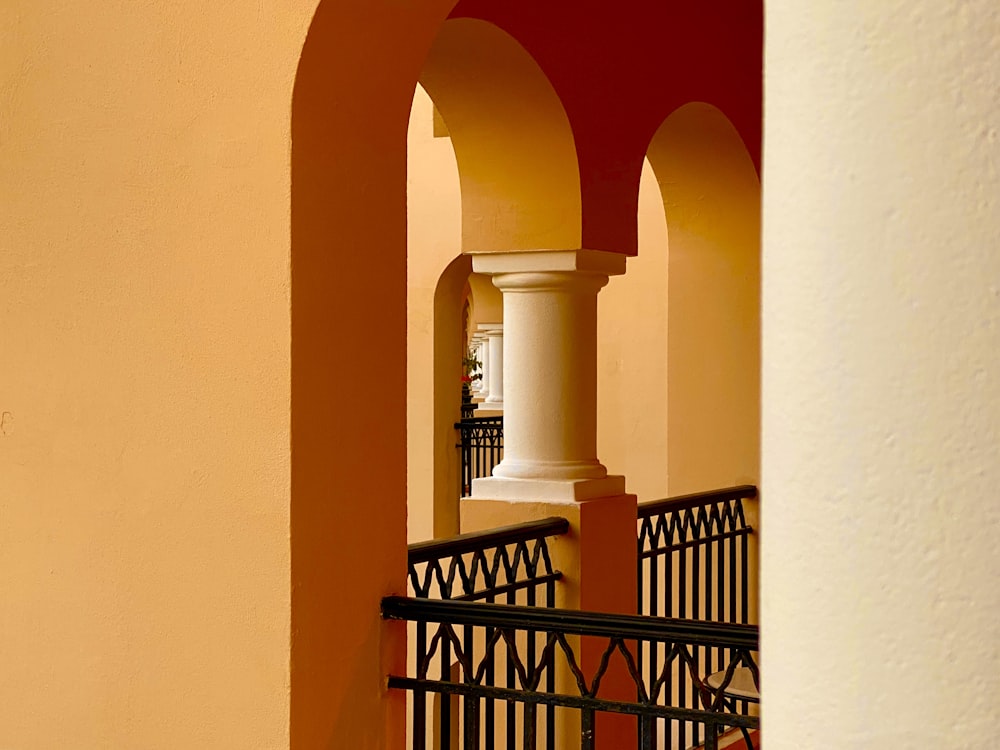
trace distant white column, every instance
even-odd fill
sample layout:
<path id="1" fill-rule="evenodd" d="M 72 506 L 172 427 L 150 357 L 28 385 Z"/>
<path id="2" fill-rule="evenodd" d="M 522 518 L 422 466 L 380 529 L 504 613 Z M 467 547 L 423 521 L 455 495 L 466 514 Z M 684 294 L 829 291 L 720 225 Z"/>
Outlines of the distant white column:
<path id="1" fill-rule="evenodd" d="M 489 395 L 484 402 L 490 409 L 503 409 L 503 379 L 504 375 L 503 356 L 503 323 L 487 324 L 485 331 L 488 338 L 487 347 L 491 364 L 489 375 Z"/>
<path id="2" fill-rule="evenodd" d="M 470 386 L 470 390 L 478 395 L 484 386 L 484 381 L 482 376 L 483 362 L 483 358 L 482 353 L 484 341 L 481 334 L 478 333 L 471 335 L 468 349 L 468 353 L 477 359 L 480 363 L 474 370 L 470 372 L 470 375 L 479 374 L 480 378 L 471 382 Z"/>
<path id="3" fill-rule="evenodd" d="M 489 383 L 490 361 L 489 354 L 488 339 L 485 333 L 481 331 L 474 334 L 477 339 L 478 352 L 478 357 L 481 363 L 480 370 L 481 376 L 480 381 L 480 389 L 477 394 L 478 397 L 484 400 L 489 397 Z"/>
<path id="4" fill-rule="evenodd" d="M 579 250 L 475 254 L 473 260 L 474 271 L 493 275 L 493 282 L 503 293 L 504 317 L 502 345 L 503 391 L 498 395 L 504 404 L 504 458 L 490 477 L 473 481 L 473 498 L 579 500 L 624 494 L 624 477 L 610 477 L 596 456 L 597 436 L 597 294 L 610 277 L 625 272 L 625 256 L 616 253 Z M 496 364 L 491 346 L 491 371 Z"/>

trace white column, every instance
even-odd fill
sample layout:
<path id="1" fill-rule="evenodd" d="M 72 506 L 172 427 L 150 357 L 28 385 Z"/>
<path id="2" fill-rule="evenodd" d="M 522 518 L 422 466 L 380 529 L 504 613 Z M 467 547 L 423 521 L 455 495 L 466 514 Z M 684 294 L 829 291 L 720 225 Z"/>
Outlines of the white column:
<path id="1" fill-rule="evenodd" d="M 478 350 L 477 348 L 478 357 L 481 363 L 480 369 L 481 377 L 479 381 L 480 388 L 476 396 L 483 400 L 487 399 L 490 393 L 489 382 L 490 362 L 488 340 L 484 332 L 480 331 L 475 334 Z"/>
<path id="2" fill-rule="evenodd" d="M 504 331 L 503 344 L 504 458 L 491 477 L 473 481 L 472 497 L 478 498 L 525 500 L 578 500 L 624 494 L 624 477 L 611 477 L 596 456 L 596 424 L 597 378 L 596 349 L 597 293 L 608 281 L 608 277 L 625 272 L 625 256 L 615 253 L 579 250 L 478 254 L 473 259 L 474 271 L 493 275 L 493 282 L 504 294 Z"/>
<path id="3" fill-rule="evenodd" d="M 791 748 L 988 747 L 995 744 L 1000 717 L 1000 506 L 996 500 L 1000 478 L 1000 137 L 1000 46 L 997 35 L 1000 8 L 994 0 L 950 4 L 899 0 L 780 0 L 766 4 L 765 164 L 763 169 L 761 673 L 768 750 Z"/>
<path id="4" fill-rule="evenodd" d="M 553 562 L 567 578 L 556 594 L 559 607 L 634 614 L 636 605 L 636 496 L 625 494 L 624 476 L 610 476 L 596 455 L 597 357 L 597 294 L 611 275 L 624 273 L 626 258 L 620 254 L 578 250 L 473 255 L 473 270 L 493 275 L 493 282 L 503 293 L 504 320 L 503 347 L 504 458 L 491 477 L 473 480 L 471 496 L 462 500 L 461 523 L 464 532 L 559 515 L 569 520 L 571 532 L 552 550 Z M 604 748 L 635 746 L 635 723 L 626 717 L 599 716 L 596 731 Z M 624 674 L 610 674 L 601 689 L 616 700 L 634 699 L 635 685 Z M 584 670 L 596 670 L 603 653 L 585 640 L 578 651 Z M 579 736 L 580 726 L 576 718 L 564 717 L 558 730 L 566 736 Z M 573 678 L 568 669 L 556 671 L 557 689 L 571 689 Z"/>
<path id="5" fill-rule="evenodd" d="M 483 362 L 482 350 L 483 348 L 483 342 L 481 334 L 477 333 L 471 336 L 468 349 L 469 353 L 477 359 L 480 363 L 477 369 L 470 373 L 470 375 L 478 373 L 482 376 Z M 473 380 L 470 386 L 470 391 L 479 395 L 484 386 L 484 378 L 481 377 L 477 380 Z"/>
<path id="6" fill-rule="evenodd" d="M 503 409 L 503 379 L 504 375 L 503 362 L 503 323 L 481 325 L 487 336 L 486 349 L 488 349 L 491 365 L 489 375 L 489 395 L 484 402 L 490 409 Z"/>

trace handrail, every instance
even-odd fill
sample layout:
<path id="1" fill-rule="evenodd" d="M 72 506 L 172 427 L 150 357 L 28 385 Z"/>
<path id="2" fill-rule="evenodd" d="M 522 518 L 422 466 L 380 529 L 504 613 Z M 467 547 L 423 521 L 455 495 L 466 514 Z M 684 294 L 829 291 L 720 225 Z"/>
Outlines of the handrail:
<path id="1" fill-rule="evenodd" d="M 567 533 L 569 529 L 569 520 L 559 517 L 551 517 L 545 519 L 491 529 L 487 531 L 471 532 L 440 540 L 432 540 L 410 544 L 408 548 L 408 561 L 410 565 L 454 555 L 458 555 L 513 543 L 535 540 Z"/>
<path id="2" fill-rule="evenodd" d="M 638 504 L 637 518 L 646 518 L 667 511 L 677 511 L 729 500 L 757 498 L 759 489 L 753 485 L 742 485 L 724 488 L 677 496 Z"/>
<path id="3" fill-rule="evenodd" d="M 454 429 L 460 429 L 464 427 L 487 426 L 487 427 L 498 426 L 503 427 L 503 415 L 498 416 L 462 417 L 459 422 L 454 423 Z"/>
<path id="4" fill-rule="evenodd" d="M 668 641 L 754 651 L 759 648 L 759 630 L 757 626 L 647 616 L 614 614 L 562 609 L 419 599 L 404 597 L 387 597 L 382 600 L 382 618 L 420 622 L 522 629 L 536 631 L 556 631 L 568 634 L 599 636 L 629 640 L 643 640 Z"/>

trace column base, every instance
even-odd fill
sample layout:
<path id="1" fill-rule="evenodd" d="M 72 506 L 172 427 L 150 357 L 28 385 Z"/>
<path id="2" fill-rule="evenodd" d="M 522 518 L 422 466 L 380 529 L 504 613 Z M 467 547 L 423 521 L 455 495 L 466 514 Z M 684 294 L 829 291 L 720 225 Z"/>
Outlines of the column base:
<path id="1" fill-rule="evenodd" d="M 516 501 L 471 497 L 461 500 L 460 521 L 462 533 L 485 530 L 559 515 L 570 521 L 570 533 L 550 541 L 553 563 L 565 576 L 558 588 L 557 606 L 573 609 L 587 609 L 606 612 L 635 613 L 637 604 L 636 591 L 636 496 L 621 493 L 580 501 L 552 501 L 548 500 Z M 623 477 L 608 477 L 619 480 Z"/>
<path id="2" fill-rule="evenodd" d="M 625 476 L 606 476 L 601 478 L 572 480 L 515 478 L 492 476 L 473 480 L 470 499 L 476 500 L 522 502 L 561 503 L 570 504 L 582 501 L 625 495 Z"/>

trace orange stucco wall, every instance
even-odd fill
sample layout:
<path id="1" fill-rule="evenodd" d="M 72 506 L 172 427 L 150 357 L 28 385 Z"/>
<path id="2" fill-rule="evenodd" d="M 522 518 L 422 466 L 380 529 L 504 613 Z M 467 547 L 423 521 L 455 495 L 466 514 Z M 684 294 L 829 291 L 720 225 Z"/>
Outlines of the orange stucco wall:
<path id="1" fill-rule="evenodd" d="M 289 403 L 288 142 L 291 89 L 313 2 L 296 2 L 285 8 L 143 2 L 104 7 L 52 0 L 5 3 L 0 11 L 0 207 L 0 283 L 3 287 L 0 410 L 8 414 L 0 446 L 0 577 L 4 602 L 0 609 L 0 747 L 75 748 L 282 747 L 288 744 L 289 540 Z"/>

